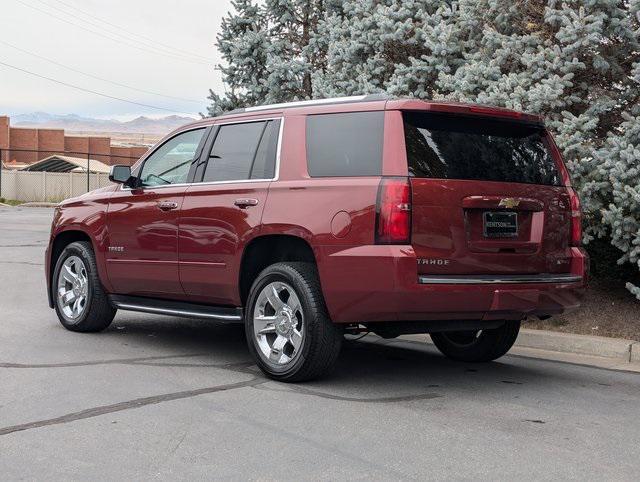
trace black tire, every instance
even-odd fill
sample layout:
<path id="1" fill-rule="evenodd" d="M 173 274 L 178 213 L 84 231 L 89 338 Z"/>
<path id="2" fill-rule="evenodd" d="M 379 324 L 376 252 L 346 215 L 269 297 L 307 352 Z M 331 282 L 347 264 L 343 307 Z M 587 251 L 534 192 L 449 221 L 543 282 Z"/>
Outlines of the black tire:
<path id="1" fill-rule="evenodd" d="M 58 259 L 55 266 L 52 279 L 51 287 L 55 310 L 62 325 L 68 330 L 78 332 L 98 332 L 107 328 L 111 323 L 117 311 L 110 303 L 99 279 L 96 263 L 92 247 L 89 242 L 82 241 L 72 243 L 65 247 Z M 58 296 L 58 282 L 61 270 L 67 260 L 73 257 L 80 258 L 86 271 L 86 283 L 87 287 L 85 304 L 82 313 L 75 319 L 66 315 L 61 301 Z"/>
<path id="2" fill-rule="evenodd" d="M 293 262 L 270 265 L 258 275 L 251 288 L 245 308 L 245 333 L 249 349 L 257 365 L 268 377 L 284 382 L 300 382 L 318 378 L 328 374 L 335 366 L 340 350 L 343 338 L 343 328 L 330 321 L 322 293 L 316 267 L 313 263 Z M 260 347 L 257 336 L 254 332 L 254 312 L 260 294 L 273 283 L 284 283 L 293 288 L 301 306 L 302 319 L 295 322 L 305 330 L 297 355 L 285 364 L 278 367 L 274 362 L 269 362 Z"/>
<path id="3" fill-rule="evenodd" d="M 467 331 L 434 333 L 430 335 L 436 347 L 447 357 L 455 360 L 467 362 L 485 362 L 494 360 L 506 354 L 514 344 L 518 335 L 520 327 L 520 321 L 506 321 L 504 325 L 494 329 L 482 330 L 478 336 L 478 331 Z"/>

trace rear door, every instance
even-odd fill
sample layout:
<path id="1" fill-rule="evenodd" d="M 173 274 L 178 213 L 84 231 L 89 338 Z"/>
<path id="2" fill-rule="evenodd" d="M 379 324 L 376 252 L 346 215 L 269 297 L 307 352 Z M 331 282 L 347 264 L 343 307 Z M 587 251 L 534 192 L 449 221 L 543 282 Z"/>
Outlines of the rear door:
<path id="1" fill-rule="evenodd" d="M 206 162 L 196 173 L 196 181 L 187 189 L 181 213 L 179 235 L 179 269 L 181 282 L 185 292 L 192 301 L 228 305 L 239 305 L 238 286 L 238 276 L 241 254 L 245 245 L 259 230 L 270 183 L 276 176 L 277 153 L 282 120 L 278 118 L 257 120 L 218 125 L 209 145 L 205 147 Z"/>
<path id="2" fill-rule="evenodd" d="M 568 272 L 570 268 L 569 248 L 571 220 L 568 189 L 562 185 L 559 160 L 553 158 L 549 137 L 543 125 L 476 115 L 469 116 L 412 111 L 403 113 L 408 167 L 411 178 L 413 215 L 412 244 L 418 256 L 418 274 L 535 274 Z"/>

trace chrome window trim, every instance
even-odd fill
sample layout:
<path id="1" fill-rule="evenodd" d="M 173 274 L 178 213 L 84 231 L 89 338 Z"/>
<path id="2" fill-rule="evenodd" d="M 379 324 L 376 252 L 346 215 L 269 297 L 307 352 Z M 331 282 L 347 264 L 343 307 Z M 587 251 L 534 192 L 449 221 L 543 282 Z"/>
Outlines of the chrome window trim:
<path id="1" fill-rule="evenodd" d="M 574 283 L 581 282 L 583 278 L 580 276 L 569 274 L 539 274 L 535 275 L 420 275 L 418 278 L 419 284 L 463 284 L 467 285 L 472 284 L 511 284 L 534 283 Z"/>
<path id="2" fill-rule="evenodd" d="M 242 119 L 230 121 L 226 121 L 222 120 L 221 122 L 217 123 L 214 122 L 211 126 L 216 127 L 216 126 L 220 127 L 225 125 L 229 125 L 246 123 L 259 122 L 263 122 L 271 120 L 275 120 L 282 119 L 284 116 L 272 116 L 274 117 L 254 118 Z"/>
<path id="3" fill-rule="evenodd" d="M 218 185 L 244 183 L 269 182 L 278 181 L 280 172 L 280 162 L 284 123 L 284 116 L 257 119 L 250 119 L 239 121 L 225 122 L 217 124 L 212 124 L 211 127 L 221 127 L 227 125 L 274 120 L 280 120 L 279 135 L 276 151 L 276 157 L 274 177 L 270 179 L 252 179 L 236 180 L 216 181 L 202 182 L 180 183 L 152 186 L 147 187 L 147 189 L 160 189 L 173 187 L 177 187 L 207 185 Z M 182 133 L 203 128 L 203 126 L 192 129 L 186 129 L 177 133 L 173 138 Z M 120 184 L 120 191 L 130 191 L 133 189 Z M 149 154 L 150 157 L 157 149 Z M 145 156 L 144 161 L 147 161 Z M 137 190 L 142 188 L 137 188 Z"/>

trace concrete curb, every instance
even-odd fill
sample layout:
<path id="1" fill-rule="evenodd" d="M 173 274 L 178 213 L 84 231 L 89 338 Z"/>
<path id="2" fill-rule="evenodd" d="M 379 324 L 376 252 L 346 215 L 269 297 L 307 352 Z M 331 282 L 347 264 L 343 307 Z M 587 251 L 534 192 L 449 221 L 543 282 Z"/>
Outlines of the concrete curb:
<path id="1" fill-rule="evenodd" d="M 631 347 L 630 360 L 632 363 L 635 362 L 637 363 L 640 362 L 640 342 L 634 342 Z"/>
<path id="2" fill-rule="evenodd" d="M 17 206 L 15 207 L 42 207 L 55 208 L 59 203 L 38 202 L 26 202 L 28 203 L 24 203 Z"/>
<path id="3" fill-rule="evenodd" d="M 622 339 L 554 332 L 543 330 L 522 329 L 516 342 L 517 346 L 560 352 L 619 359 L 628 362 L 632 360 L 632 346 L 638 343 L 633 340 Z"/>
<path id="4" fill-rule="evenodd" d="M 640 362 L 640 342 L 632 340 L 573 334 L 541 330 L 521 329 L 517 340 L 514 346 L 551 352 L 576 354 L 618 360 L 623 363 Z M 426 343 L 432 343 L 428 335 L 406 335 L 400 338 L 404 339 Z"/>

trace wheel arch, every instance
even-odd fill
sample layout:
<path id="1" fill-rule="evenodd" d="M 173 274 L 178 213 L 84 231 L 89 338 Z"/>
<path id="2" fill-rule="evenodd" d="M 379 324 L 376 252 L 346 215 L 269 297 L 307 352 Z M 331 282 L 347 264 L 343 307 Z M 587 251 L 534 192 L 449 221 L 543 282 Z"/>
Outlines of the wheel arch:
<path id="1" fill-rule="evenodd" d="M 253 238 L 244 248 L 240 264 L 239 275 L 239 292 L 242 305 L 246 303 L 251 286 L 260 272 L 270 265 L 279 262 L 308 262 L 317 264 L 313 249 L 306 238 L 290 234 L 265 234 Z"/>
<path id="2" fill-rule="evenodd" d="M 52 287 L 54 271 L 57 262 L 64 249 L 71 243 L 79 241 L 85 241 L 90 243 L 95 254 L 96 251 L 94 242 L 89 234 L 81 229 L 73 228 L 61 231 L 55 235 L 51 242 L 50 255 L 48 263 L 48 276 L 47 280 L 48 284 L 48 299 L 49 305 L 52 309 L 54 307 L 51 287 Z M 98 274 L 102 279 L 102 272 Z"/>

